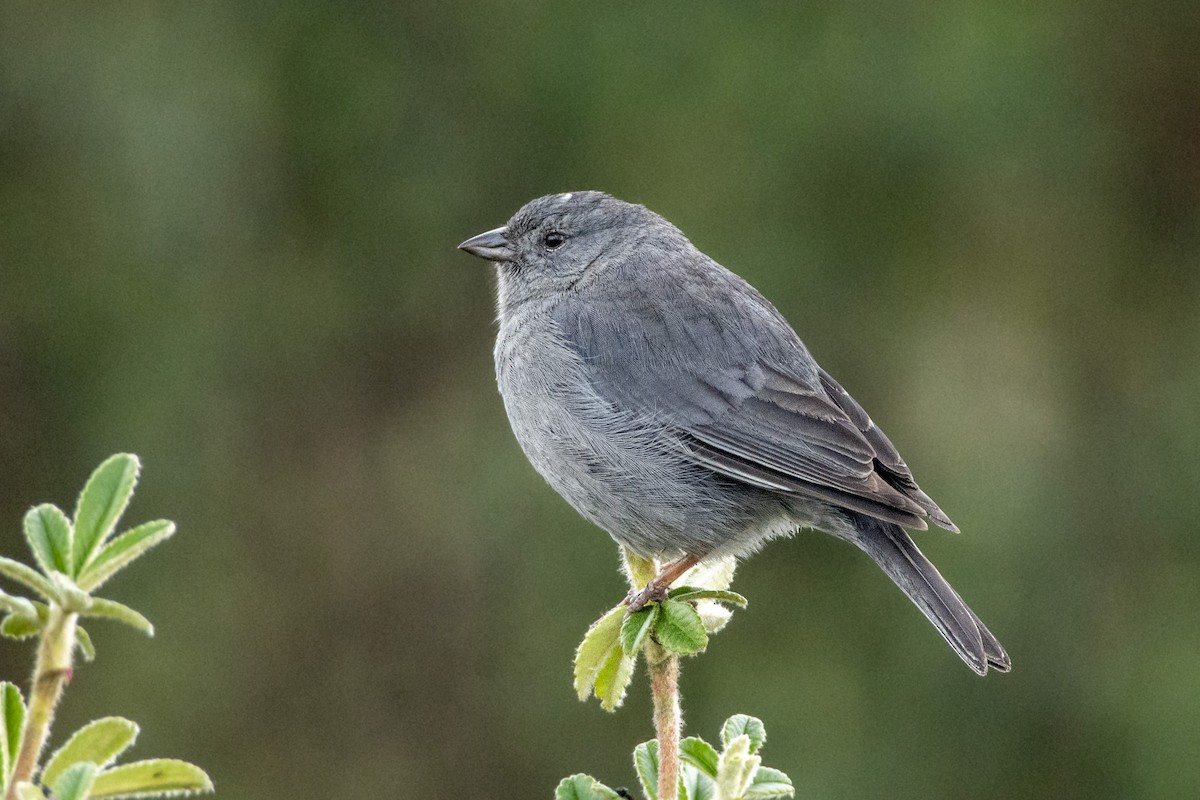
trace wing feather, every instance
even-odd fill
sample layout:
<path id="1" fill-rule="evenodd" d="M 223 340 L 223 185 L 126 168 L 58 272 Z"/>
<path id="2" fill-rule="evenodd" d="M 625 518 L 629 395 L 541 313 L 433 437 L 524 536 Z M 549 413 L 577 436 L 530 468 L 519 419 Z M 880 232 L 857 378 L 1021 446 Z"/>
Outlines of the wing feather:
<path id="1" fill-rule="evenodd" d="M 674 293 L 646 284 L 662 273 L 633 269 L 612 277 L 606 291 L 557 305 L 551 312 L 565 341 L 581 354 L 595 390 L 612 403 L 641 410 L 675 429 L 692 459 L 729 478 L 772 491 L 815 498 L 908 527 L 924 528 L 926 516 L 941 527 L 957 530 L 941 510 L 918 486 L 897 450 L 856 401 L 816 363 L 792 330 L 770 303 L 744 281 L 713 262 L 714 269 L 686 272 L 701 285 L 676 286 Z M 681 270 L 664 270 L 677 277 Z M 690 257 L 707 258 L 694 251 Z"/>

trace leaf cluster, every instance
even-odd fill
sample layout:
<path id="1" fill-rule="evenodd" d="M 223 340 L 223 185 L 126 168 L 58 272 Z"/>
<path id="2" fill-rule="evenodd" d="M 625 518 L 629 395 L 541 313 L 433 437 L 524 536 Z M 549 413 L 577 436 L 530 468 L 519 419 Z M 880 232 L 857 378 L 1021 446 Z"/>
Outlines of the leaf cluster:
<path id="1" fill-rule="evenodd" d="M 721 603 L 744 607 L 747 601 L 740 595 L 725 589 L 682 586 L 669 591 L 666 599 L 660 603 L 651 603 L 632 613 L 623 604 L 613 608 L 591 626 L 577 650 L 574 668 L 574 687 L 581 701 L 594 694 L 606 711 L 614 711 L 623 701 L 638 655 L 647 649 L 648 641 L 667 654 L 692 656 L 706 650 L 709 636 L 723 628 L 729 618 L 729 611 Z"/>
<path id="2" fill-rule="evenodd" d="M 39 664 L 29 705 L 16 685 L 0 681 L 0 786 L 6 796 L 29 800 L 84 800 L 88 798 L 148 798 L 212 791 L 212 782 L 198 766 L 172 759 L 154 759 L 116 765 L 115 760 L 135 742 L 139 729 L 135 722 L 119 717 L 106 717 L 83 726 L 49 757 L 35 783 L 16 773 L 23 746 L 31 749 L 34 760 L 48 730 L 55 698 L 47 712 L 34 713 L 39 696 L 43 649 L 60 645 L 67 658 L 63 664 L 69 671 L 71 647 L 76 647 L 87 661 L 94 660 L 95 650 L 89 633 L 75 622 L 79 618 L 111 619 L 153 636 L 153 626 L 141 613 L 121 603 L 91 595 L 109 579 L 176 531 L 173 521 L 153 520 L 116 535 L 117 525 L 135 490 L 141 466 L 137 456 L 119 453 L 106 460 L 92 473 L 79 497 L 72 519 L 50 502 L 31 508 L 24 518 L 24 532 L 38 569 L 0 555 L 0 574 L 35 594 L 33 599 L 0 592 L 0 634 L 15 639 L 40 637 Z"/>
<path id="3" fill-rule="evenodd" d="M 738 714 L 725 721 L 720 734 L 723 749 L 719 752 L 701 737 L 687 737 L 680 742 L 681 773 L 678 800 L 768 800 L 794 796 L 794 787 L 789 777 L 782 771 L 764 766 L 759 752 L 767 740 L 765 727 L 759 718 Z M 606 786 L 590 776 L 578 774 L 564 779 L 556 789 L 555 800 L 616 800 L 627 795 Z M 634 752 L 634 765 L 646 800 L 658 800 L 659 763 L 657 742 L 649 741 L 638 745 Z"/>
<path id="4" fill-rule="evenodd" d="M 140 729 L 133 721 L 119 717 L 106 717 L 89 723 L 80 729 L 49 757 L 37 783 L 21 782 L 17 787 L 17 796 L 23 800 L 47 800 L 46 789 L 54 800 L 115 800 L 119 798 L 147 798 L 212 791 L 212 783 L 201 769 L 187 762 L 171 759 L 150 759 L 114 766 L 117 758 L 135 742 Z M 0 682 L 0 694 L 3 698 L 3 723 L 0 727 L 0 764 L 3 768 L 6 788 L 19 746 L 26 709 L 18 688 L 9 682 Z"/>
<path id="5" fill-rule="evenodd" d="M 49 619 L 50 603 L 83 618 L 111 619 L 153 636 L 153 625 L 142 614 L 121 603 L 90 595 L 111 577 L 175 532 L 175 523 L 163 519 L 144 523 L 114 537 L 115 528 L 133 493 L 141 466 L 135 455 L 118 454 L 109 458 L 93 472 L 79 498 L 73 520 L 68 518 L 57 506 L 47 503 L 31 508 L 24 518 L 24 533 L 39 569 L 0 555 L 0 574 L 25 587 L 41 599 L 31 599 L 0 592 L 0 610 L 7 614 L 0 626 L 0 634 L 17 640 L 39 635 Z M 85 659 L 91 661 L 96 654 L 89 634 L 81 627 L 76 629 L 78 646 Z"/>

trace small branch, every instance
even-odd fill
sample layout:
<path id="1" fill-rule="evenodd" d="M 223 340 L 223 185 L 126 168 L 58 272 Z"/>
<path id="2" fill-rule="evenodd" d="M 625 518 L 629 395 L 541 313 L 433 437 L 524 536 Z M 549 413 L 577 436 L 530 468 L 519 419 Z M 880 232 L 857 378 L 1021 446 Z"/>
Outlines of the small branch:
<path id="1" fill-rule="evenodd" d="M 5 800 L 17 800 L 16 787 L 19 782 L 31 780 L 38 765 L 38 760 L 46 742 L 56 707 L 71 676 L 72 670 L 77 614 L 65 612 L 58 604 L 52 604 L 46 625 L 41 634 L 20 750 Z"/>
<path id="2" fill-rule="evenodd" d="M 645 648 L 652 693 L 655 731 L 658 744 L 659 772 L 658 800 L 677 800 L 679 780 L 679 753 L 681 726 L 681 711 L 678 688 L 679 658 L 650 640 Z"/>
<path id="3" fill-rule="evenodd" d="M 679 658 L 652 640 L 647 640 L 644 651 L 647 662 L 653 702 L 654 724 L 658 746 L 659 770 L 658 793 L 659 800 L 677 800 L 679 780 L 679 746 L 682 721 L 678 687 Z M 659 568 L 656 562 L 641 558 L 623 548 L 625 570 L 633 590 L 638 591 L 658 574 Z"/>

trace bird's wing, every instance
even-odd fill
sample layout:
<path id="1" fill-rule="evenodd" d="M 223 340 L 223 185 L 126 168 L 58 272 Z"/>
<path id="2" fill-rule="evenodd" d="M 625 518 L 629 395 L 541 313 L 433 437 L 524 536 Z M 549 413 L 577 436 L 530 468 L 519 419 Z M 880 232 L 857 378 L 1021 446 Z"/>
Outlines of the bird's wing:
<path id="1" fill-rule="evenodd" d="M 888 484 L 916 502 L 938 526 L 957 533 L 958 528 L 927 494 L 922 491 L 915 481 L 910 469 L 888 437 L 873 421 L 851 395 L 830 375 L 818 367 L 819 378 L 826 393 L 857 427 L 874 451 L 874 469 Z"/>
<path id="2" fill-rule="evenodd" d="M 814 362 L 789 325 L 759 293 L 739 278 L 719 267 L 721 274 L 705 273 L 706 286 L 684 285 L 668 296 L 660 291 L 606 292 L 607 296 L 558 306 L 552 313 L 564 338 L 583 358 L 594 389 L 607 400 L 652 416 L 675 429 L 691 457 L 729 478 L 770 490 L 811 497 L 909 527 L 926 528 L 926 518 L 947 529 L 958 529 L 918 486 L 896 449 L 855 400 Z M 669 303 L 654 299 L 671 296 Z"/>

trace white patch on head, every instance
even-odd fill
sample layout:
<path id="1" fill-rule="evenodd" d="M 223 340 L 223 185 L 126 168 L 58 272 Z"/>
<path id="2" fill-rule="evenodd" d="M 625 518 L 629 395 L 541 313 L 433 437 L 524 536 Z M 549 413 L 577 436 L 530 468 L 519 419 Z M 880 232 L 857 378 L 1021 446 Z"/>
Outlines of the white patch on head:
<path id="1" fill-rule="evenodd" d="M 573 193 L 565 193 L 560 195 L 560 199 L 565 202 L 570 200 L 573 196 Z"/>

